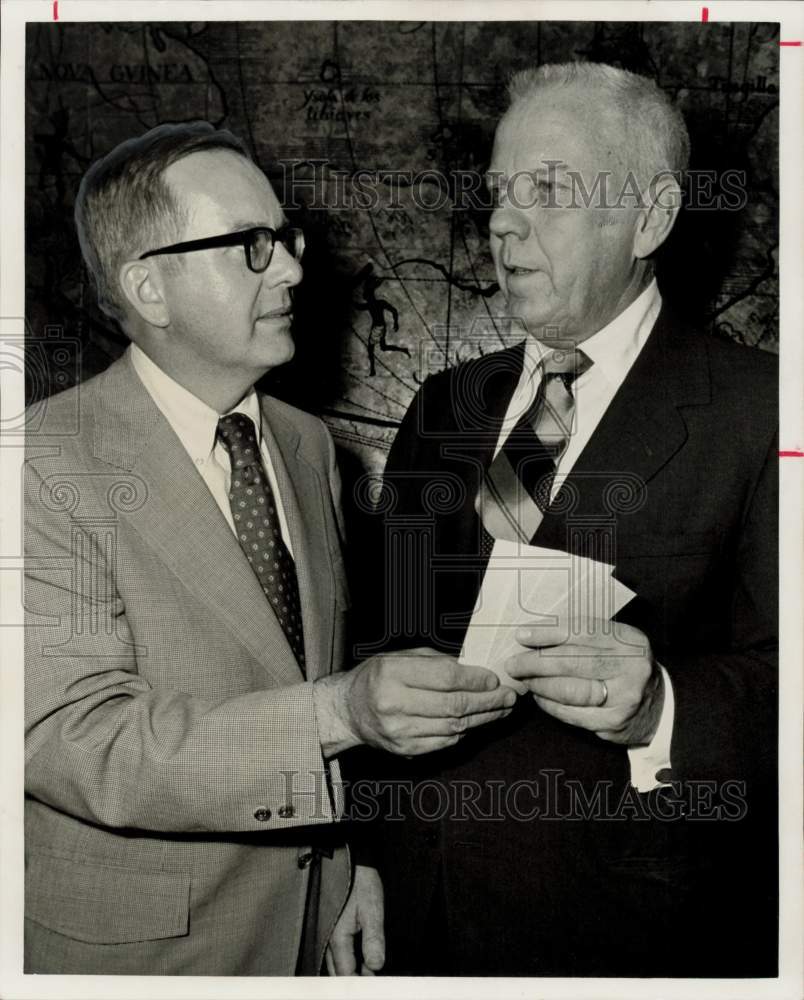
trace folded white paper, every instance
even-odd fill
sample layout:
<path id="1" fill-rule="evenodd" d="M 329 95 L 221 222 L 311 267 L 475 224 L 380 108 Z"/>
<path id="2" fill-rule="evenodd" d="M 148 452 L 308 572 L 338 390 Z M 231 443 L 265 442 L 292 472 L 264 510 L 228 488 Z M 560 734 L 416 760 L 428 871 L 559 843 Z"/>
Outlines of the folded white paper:
<path id="1" fill-rule="evenodd" d="M 458 662 L 483 666 L 495 672 L 503 683 L 523 694 L 528 690 L 522 683 L 510 677 L 504 669 L 504 660 L 524 649 L 515 639 L 516 630 L 525 624 L 534 628 L 559 626 L 567 636 L 581 632 L 585 618 L 611 619 L 635 594 L 612 576 L 614 566 L 556 550 L 497 539 L 492 551 Z"/>

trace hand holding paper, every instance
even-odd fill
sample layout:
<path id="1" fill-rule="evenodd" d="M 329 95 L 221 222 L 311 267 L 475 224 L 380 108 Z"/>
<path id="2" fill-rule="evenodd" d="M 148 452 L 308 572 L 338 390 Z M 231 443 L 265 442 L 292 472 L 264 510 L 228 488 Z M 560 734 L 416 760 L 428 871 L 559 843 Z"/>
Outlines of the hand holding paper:
<path id="1" fill-rule="evenodd" d="M 556 550 L 497 539 L 491 554 L 473 615 L 468 628 L 459 662 L 484 666 L 498 674 L 502 683 L 512 686 L 521 694 L 527 691 L 526 685 L 512 679 L 504 668 L 504 660 L 522 650 L 517 638 L 517 630 L 524 625 L 530 626 L 536 635 L 554 636 L 556 627 L 569 636 L 571 623 L 597 617 L 609 619 L 634 596 L 633 592 L 612 577 L 613 566 Z"/>
<path id="2" fill-rule="evenodd" d="M 493 549 L 459 662 L 485 666 L 521 694 L 530 691 L 543 710 L 569 724 L 588 729 L 605 739 L 631 746 L 649 742 L 660 718 L 663 693 L 661 674 L 653 659 L 648 638 L 636 628 L 609 621 L 635 595 L 612 576 L 611 565 L 553 550 L 498 540 Z"/>

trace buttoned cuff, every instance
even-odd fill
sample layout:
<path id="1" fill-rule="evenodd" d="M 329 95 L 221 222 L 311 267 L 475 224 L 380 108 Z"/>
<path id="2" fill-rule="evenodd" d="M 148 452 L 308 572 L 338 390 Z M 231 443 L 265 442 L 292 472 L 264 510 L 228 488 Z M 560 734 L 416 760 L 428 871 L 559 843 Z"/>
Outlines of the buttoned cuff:
<path id="1" fill-rule="evenodd" d="M 628 748 L 628 753 L 631 775 L 631 784 L 640 792 L 648 792 L 659 787 L 667 786 L 670 782 L 662 780 L 666 775 L 659 773 L 665 771 L 669 773 L 671 766 L 670 754 L 674 720 L 675 705 L 672 684 L 665 668 L 659 664 L 664 684 L 664 700 L 658 727 L 650 745 Z"/>

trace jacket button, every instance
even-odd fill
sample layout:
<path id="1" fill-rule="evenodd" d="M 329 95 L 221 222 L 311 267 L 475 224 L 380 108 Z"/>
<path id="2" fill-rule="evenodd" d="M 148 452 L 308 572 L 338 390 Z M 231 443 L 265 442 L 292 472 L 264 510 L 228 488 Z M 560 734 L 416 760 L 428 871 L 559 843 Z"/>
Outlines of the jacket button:
<path id="1" fill-rule="evenodd" d="M 272 814 L 270 809 L 266 808 L 258 808 L 254 813 L 254 817 L 257 821 L 261 822 L 265 822 L 270 820 Z"/>
<path id="2" fill-rule="evenodd" d="M 303 870 L 309 867 L 312 861 L 314 856 L 312 852 L 306 852 L 306 853 L 299 855 L 297 861 L 298 868 Z"/>
<path id="3" fill-rule="evenodd" d="M 291 805 L 285 805 L 279 808 L 278 813 L 279 817 L 285 819 L 292 818 L 295 814 L 295 808 Z"/>

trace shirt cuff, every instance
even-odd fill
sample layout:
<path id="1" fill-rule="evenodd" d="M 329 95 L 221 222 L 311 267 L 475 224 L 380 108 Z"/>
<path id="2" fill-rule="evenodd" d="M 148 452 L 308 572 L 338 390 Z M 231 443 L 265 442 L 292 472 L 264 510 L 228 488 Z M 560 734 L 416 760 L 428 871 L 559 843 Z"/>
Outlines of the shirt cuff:
<path id="1" fill-rule="evenodd" d="M 628 748 L 628 753 L 631 775 L 631 784 L 640 792 L 648 792 L 660 787 L 667 787 L 670 783 L 658 779 L 658 772 L 666 768 L 668 772 L 671 766 L 670 754 L 675 710 L 673 690 L 669 676 L 663 666 L 659 665 L 662 674 L 664 686 L 664 701 L 658 726 L 650 745 Z"/>

